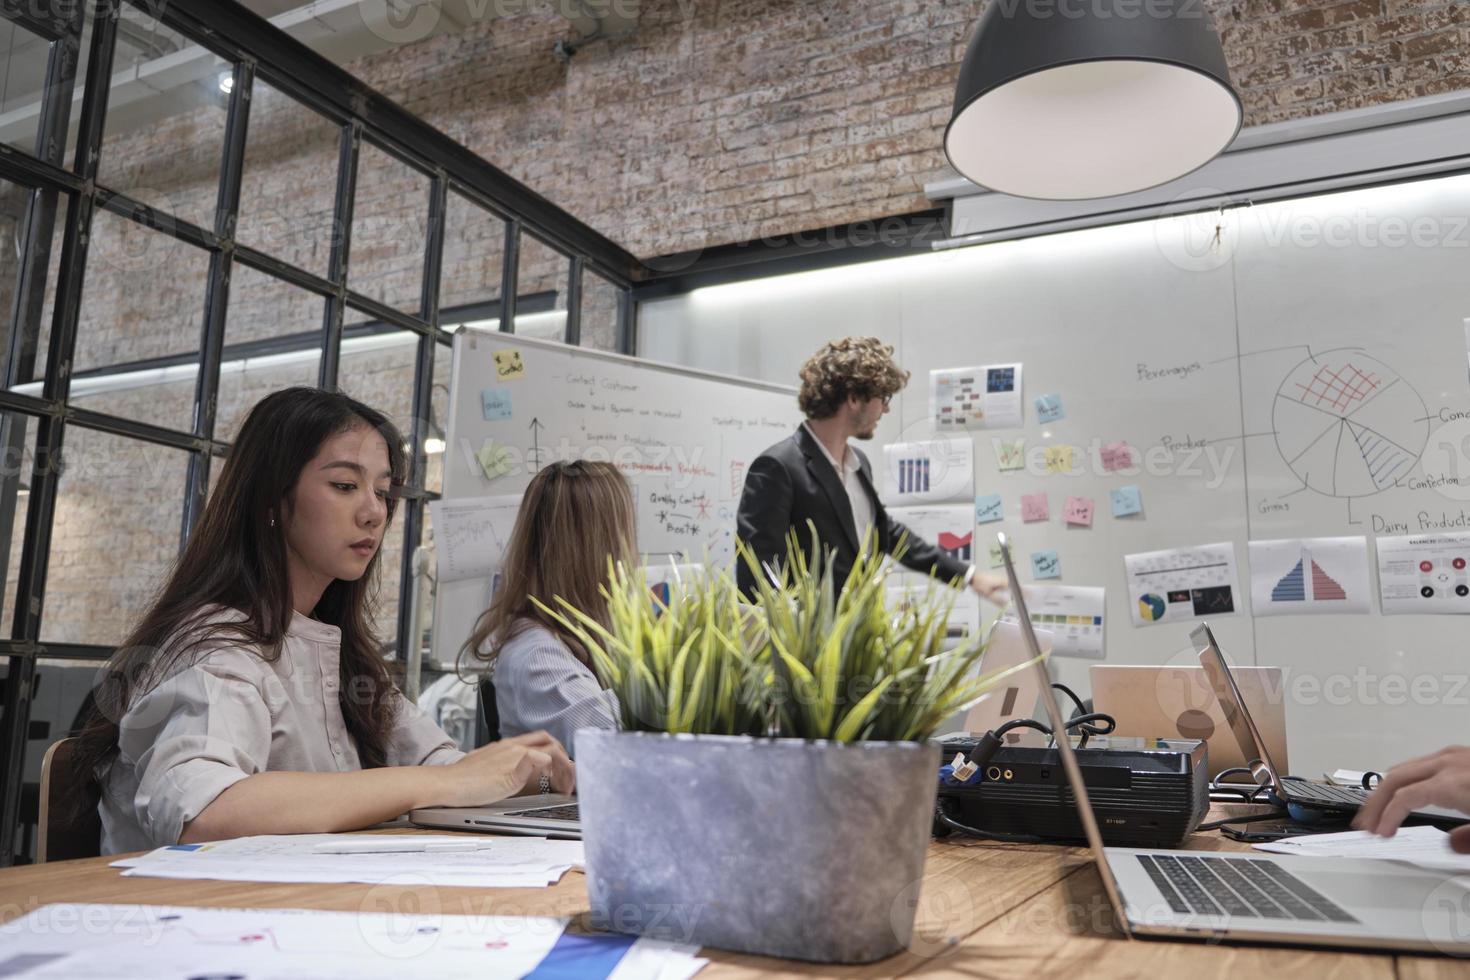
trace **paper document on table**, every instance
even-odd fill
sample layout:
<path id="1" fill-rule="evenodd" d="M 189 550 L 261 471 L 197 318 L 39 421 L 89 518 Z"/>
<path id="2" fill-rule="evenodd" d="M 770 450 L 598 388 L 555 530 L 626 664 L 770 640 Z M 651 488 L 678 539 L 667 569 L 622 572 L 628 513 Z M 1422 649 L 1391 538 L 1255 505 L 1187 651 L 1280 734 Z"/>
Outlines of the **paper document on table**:
<path id="1" fill-rule="evenodd" d="M 617 980 L 632 976 L 686 980 L 706 964 L 694 948 L 617 935 L 566 934 L 567 918 L 477 915 L 346 912 L 293 909 L 239 909 L 130 905 L 58 904 L 44 906 L 0 926 L 4 977 L 47 978 L 252 976 L 283 980 L 332 978 L 401 980 L 404 975 L 496 977 L 569 976 Z"/>
<path id="2" fill-rule="evenodd" d="M 544 887 L 559 880 L 567 870 L 584 866 L 582 842 L 528 838 L 479 838 L 462 835 L 415 835 L 412 839 L 426 844 L 482 841 L 489 845 L 474 851 L 340 854 L 318 852 L 317 845 L 327 842 L 364 839 L 363 835 L 303 834 L 255 836 L 208 843 L 165 846 L 138 857 L 121 859 L 111 864 L 125 869 L 124 876 L 290 883 L 376 883 L 394 875 L 411 875 L 420 882 L 438 885 L 473 887 Z"/>
<path id="3" fill-rule="evenodd" d="M 1384 838 L 1365 831 L 1354 831 L 1289 838 L 1280 841 L 1254 844 L 1255 848 L 1265 851 L 1306 856 L 1321 856 L 1396 860 L 1435 870 L 1470 872 L 1470 854 L 1462 854 L 1452 851 L 1448 842 L 1448 834 L 1432 826 L 1401 827 L 1393 837 Z"/>

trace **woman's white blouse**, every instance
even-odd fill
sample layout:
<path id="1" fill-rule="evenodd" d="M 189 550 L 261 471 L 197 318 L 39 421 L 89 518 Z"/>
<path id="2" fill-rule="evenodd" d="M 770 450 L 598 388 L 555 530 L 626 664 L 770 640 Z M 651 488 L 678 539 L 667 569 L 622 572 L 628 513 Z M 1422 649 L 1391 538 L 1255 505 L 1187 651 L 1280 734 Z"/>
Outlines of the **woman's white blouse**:
<path id="1" fill-rule="evenodd" d="M 216 639 L 182 658 L 182 666 L 135 700 L 121 720 L 118 752 L 104 779 L 99 807 L 104 855 L 177 843 L 183 828 L 230 785 L 252 774 L 269 771 L 338 772 L 362 768 L 356 745 L 348 733 L 339 701 L 340 629 L 294 613 L 277 660 L 267 662 L 252 645 Z M 396 709 L 386 757 L 389 765 L 449 764 L 464 756 L 448 735 L 395 689 L 391 698 Z M 243 618 L 236 611 L 212 614 L 205 622 L 220 622 Z"/>

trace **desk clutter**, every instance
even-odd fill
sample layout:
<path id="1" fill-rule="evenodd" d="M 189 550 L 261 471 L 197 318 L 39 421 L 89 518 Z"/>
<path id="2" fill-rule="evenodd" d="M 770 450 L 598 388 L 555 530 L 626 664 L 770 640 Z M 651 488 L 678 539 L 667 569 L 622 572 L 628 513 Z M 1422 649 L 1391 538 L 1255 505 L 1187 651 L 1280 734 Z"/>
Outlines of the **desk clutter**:
<path id="1" fill-rule="evenodd" d="M 5 977 L 76 979 L 123 976 L 156 978 L 221 977 L 269 977 L 273 980 L 401 980 L 405 975 L 538 980 L 573 977 L 601 980 L 688 980 L 708 962 L 694 955 L 697 949 L 646 938 L 568 933 L 569 918 L 319 911 L 306 909 L 230 909 L 111 904 L 51 904 L 0 926 L 5 952 L 0 968 Z"/>

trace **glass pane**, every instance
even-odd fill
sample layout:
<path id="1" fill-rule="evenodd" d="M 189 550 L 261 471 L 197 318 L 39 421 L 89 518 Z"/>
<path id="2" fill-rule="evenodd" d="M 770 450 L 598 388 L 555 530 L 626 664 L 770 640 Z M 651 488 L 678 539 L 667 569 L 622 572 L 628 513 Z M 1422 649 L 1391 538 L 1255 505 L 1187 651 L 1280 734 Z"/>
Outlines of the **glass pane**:
<path id="1" fill-rule="evenodd" d="M 253 85 L 237 229 L 238 241 L 320 276 L 327 277 L 334 229 L 334 210 L 340 130 L 330 121 L 258 79 Z"/>
<path id="2" fill-rule="evenodd" d="M 119 23 L 113 83 L 109 96 L 98 175 L 100 185 L 125 193 L 169 215 L 213 229 L 231 70 L 229 63 L 189 42 L 138 7 L 124 3 Z"/>
<path id="3" fill-rule="evenodd" d="M 498 325 L 498 302 L 501 290 L 505 222 L 494 214 L 478 206 L 459 194 L 450 192 L 447 197 L 444 253 L 441 271 L 440 298 L 441 324 L 448 327 L 469 322 L 484 329 L 496 329 Z"/>
<path id="4" fill-rule="evenodd" d="M 35 421 L 26 416 L 12 413 L 0 413 L 0 548 L 5 548 L 3 606 L 0 610 L 0 636 L 11 637 L 14 620 L 16 581 L 20 566 L 26 516 L 34 464 Z"/>
<path id="5" fill-rule="evenodd" d="M 31 309 L 23 319 L 35 333 L 18 368 L 16 391 L 34 395 L 42 393 L 39 379 L 44 374 L 56 282 L 69 199 L 55 192 L 42 192 L 34 197 L 32 189 L 0 180 L 0 241 L 9 247 L 0 246 L 0 316 L 7 318 L 0 322 L 0 336 L 10 337 L 21 265 L 19 250 L 25 247 L 26 217 L 33 203 L 38 209 L 36 220 L 44 223 L 49 208 L 51 231 L 48 236 L 37 226 L 37 242 L 31 246 L 35 254 L 31 267 L 39 277 L 30 295 Z M 0 366 L 9 362 L 9 344 L 0 347 Z"/>
<path id="6" fill-rule="evenodd" d="M 65 466 L 60 479 L 48 569 L 41 638 L 48 641 L 113 645 L 119 643 L 147 608 L 177 557 L 189 453 L 71 425 L 65 431 Z"/>
<path id="7" fill-rule="evenodd" d="M 17 23 L 0 17 L 0 63 L 4 63 L 0 78 L 0 141 L 36 155 L 40 113 L 52 42 Z"/>
<path id="8" fill-rule="evenodd" d="M 565 340 L 565 331 L 570 258 L 528 234 L 522 234 L 520 244 L 517 283 L 517 300 L 514 332 L 518 335 L 557 341 Z"/>
<path id="9" fill-rule="evenodd" d="M 101 209 L 94 216 L 85 284 L 80 308 L 72 399 L 77 406 L 183 430 L 193 428 L 193 396 L 209 266 L 208 252 Z"/>
<path id="10" fill-rule="evenodd" d="M 348 277 L 348 287 L 398 310 L 417 314 L 421 301 L 424 253 L 427 231 L 429 178 L 368 143 L 363 144 L 360 151 L 353 218 Z M 360 322 L 368 319 L 366 314 L 348 310 L 346 322 Z"/>
<path id="11" fill-rule="evenodd" d="M 373 607 L 372 626 L 376 639 L 381 643 L 384 650 L 396 650 L 397 642 L 399 598 L 404 540 L 403 517 L 403 505 L 401 501 L 381 544 L 376 571 L 376 602 Z"/>
<path id="12" fill-rule="evenodd" d="M 399 434 L 406 443 L 412 432 L 412 402 L 418 335 L 405 331 L 393 331 L 358 337 L 343 338 L 338 383 L 340 390 L 384 414 L 399 429 Z"/>
<path id="13" fill-rule="evenodd" d="M 621 290 L 610 281 L 587 269 L 583 275 L 582 306 L 580 321 L 581 346 L 612 352 L 618 352 L 618 304 Z"/>
<path id="14" fill-rule="evenodd" d="M 237 262 L 233 266 L 216 416 L 215 437 L 230 442 L 250 408 L 269 392 L 294 385 L 317 386 L 320 361 L 320 338 L 325 298 Z"/>

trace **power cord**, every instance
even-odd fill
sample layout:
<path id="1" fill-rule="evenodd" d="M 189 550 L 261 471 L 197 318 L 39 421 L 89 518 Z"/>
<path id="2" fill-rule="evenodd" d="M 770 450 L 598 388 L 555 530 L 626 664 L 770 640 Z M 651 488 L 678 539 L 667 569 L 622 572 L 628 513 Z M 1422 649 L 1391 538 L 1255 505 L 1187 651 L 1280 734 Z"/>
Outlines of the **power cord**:
<path id="1" fill-rule="evenodd" d="M 1221 772 L 1214 777 L 1209 786 L 1210 795 L 1219 794 L 1239 796 L 1246 803 L 1257 803 L 1256 797 L 1262 793 L 1270 790 L 1270 785 L 1257 785 L 1253 783 L 1249 786 L 1238 784 L 1225 784 L 1221 781 L 1231 775 L 1241 773 L 1253 776 L 1252 770 L 1247 767 L 1232 767 Z"/>
<path id="2" fill-rule="evenodd" d="M 945 809 L 954 805 L 953 801 L 942 798 L 936 803 L 935 819 L 946 828 L 978 839 L 1007 843 L 1035 844 L 1048 842 L 1040 836 L 1012 834 L 984 831 L 961 823 L 953 818 Z"/>

